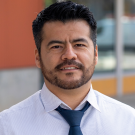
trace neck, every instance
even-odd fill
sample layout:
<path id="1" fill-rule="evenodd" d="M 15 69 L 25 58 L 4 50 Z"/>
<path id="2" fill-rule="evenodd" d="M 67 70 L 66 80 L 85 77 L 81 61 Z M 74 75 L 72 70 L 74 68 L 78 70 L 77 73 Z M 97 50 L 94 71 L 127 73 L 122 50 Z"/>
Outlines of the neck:
<path id="1" fill-rule="evenodd" d="M 70 89 L 68 90 L 62 89 L 54 85 L 53 85 L 46 80 L 45 79 L 45 83 L 48 89 L 61 100 L 65 103 L 73 110 L 81 103 L 88 93 L 90 89 L 91 81 L 88 82 L 82 86 L 76 89 Z"/>

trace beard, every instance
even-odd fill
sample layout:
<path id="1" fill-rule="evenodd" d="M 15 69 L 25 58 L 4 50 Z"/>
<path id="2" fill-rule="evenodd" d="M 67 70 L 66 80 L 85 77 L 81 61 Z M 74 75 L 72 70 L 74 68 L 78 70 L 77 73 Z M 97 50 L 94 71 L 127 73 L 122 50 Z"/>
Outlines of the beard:
<path id="1" fill-rule="evenodd" d="M 42 59 L 40 57 L 40 64 L 42 73 L 45 79 L 50 83 L 60 88 L 65 89 L 69 89 L 67 90 L 79 88 L 80 87 L 88 82 L 91 78 L 94 72 L 95 66 L 95 56 L 92 63 L 88 68 L 86 68 L 81 64 L 77 62 L 74 60 L 66 60 L 62 63 L 58 65 L 53 69 L 55 70 L 48 70 L 43 63 Z M 68 81 L 60 79 L 58 75 L 56 73 L 61 71 L 61 69 L 59 69 L 65 65 L 74 65 L 78 67 L 79 68 L 77 69 L 82 71 L 82 74 L 80 78 L 81 79 Z M 70 72 L 71 73 L 67 73 L 64 75 L 71 77 L 73 77 L 74 73 Z"/>

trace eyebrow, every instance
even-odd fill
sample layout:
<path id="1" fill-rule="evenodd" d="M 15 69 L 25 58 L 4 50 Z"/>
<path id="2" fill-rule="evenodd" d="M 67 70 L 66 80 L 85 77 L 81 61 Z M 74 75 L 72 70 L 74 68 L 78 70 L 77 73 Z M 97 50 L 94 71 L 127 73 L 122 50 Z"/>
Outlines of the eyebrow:
<path id="1" fill-rule="evenodd" d="M 82 38 L 77 38 L 79 39 L 75 39 L 72 41 L 73 43 L 78 42 L 84 42 L 88 44 L 88 41 L 86 39 Z"/>
<path id="2" fill-rule="evenodd" d="M 56 43 L 60 44 L 64 44 L 64 42 L 62 41 L 57 40 L 53 40 L 51 41 L 46 45 L 49 46 L 53 44 L 58 44 Z"/>

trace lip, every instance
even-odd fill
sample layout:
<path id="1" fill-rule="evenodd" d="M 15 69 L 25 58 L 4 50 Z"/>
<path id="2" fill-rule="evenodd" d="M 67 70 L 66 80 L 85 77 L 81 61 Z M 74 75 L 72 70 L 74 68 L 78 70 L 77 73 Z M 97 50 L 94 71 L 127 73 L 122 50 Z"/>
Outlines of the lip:
<path id="1" fill-rule="evenodd" d="M 60 68 L 61 71 L 69 70 L 68 71 L 74 70 L 78 70 L 79 68 L 77 66 L 73 65 L 67 65 Z M 65 68 L 69 68 L 70 67 L 74 67 L 76 69 L 63 69 Z"/>
<path id="2" fill-rule="evenodd" d="M 74 73 L 79 71 L 79 69 L 63 69 L 65 70 L 60 70 L 61 73 L 73 73 L 74 71 Z"/>

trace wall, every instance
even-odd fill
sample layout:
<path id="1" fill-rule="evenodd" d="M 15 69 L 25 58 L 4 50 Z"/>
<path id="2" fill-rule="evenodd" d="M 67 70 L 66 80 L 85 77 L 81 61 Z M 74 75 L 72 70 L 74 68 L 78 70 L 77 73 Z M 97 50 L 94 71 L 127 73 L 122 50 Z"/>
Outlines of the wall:
<path id="1" fill-rule="evenodd" d="M 0 36 L 0 111 L 1 111 L 19 102 L 39 90 L 40 84 L 40 70 L 36 68 L 35 64 L 34 55 L 35 45 L 32 32 L 32 22 L 36 17 L 38 13 L 42 10 L 43 6 L 43 1 L 41 0 L 2 0 L 0 3 Z"/>

